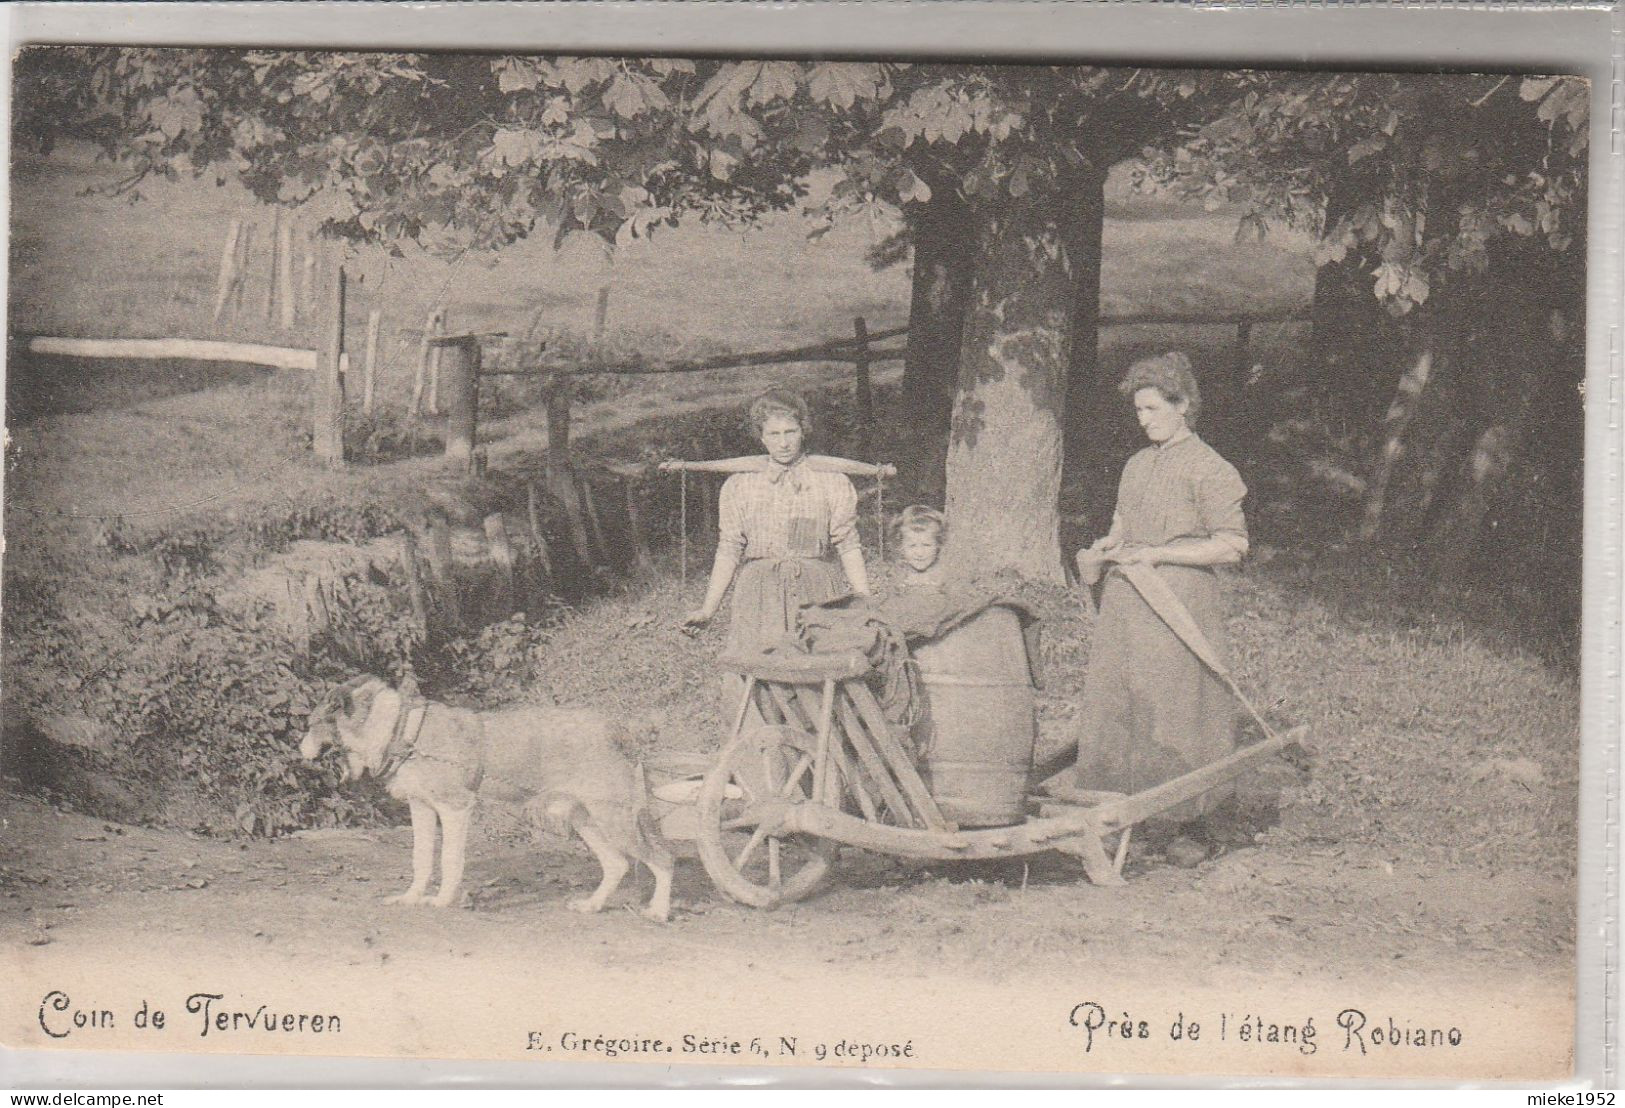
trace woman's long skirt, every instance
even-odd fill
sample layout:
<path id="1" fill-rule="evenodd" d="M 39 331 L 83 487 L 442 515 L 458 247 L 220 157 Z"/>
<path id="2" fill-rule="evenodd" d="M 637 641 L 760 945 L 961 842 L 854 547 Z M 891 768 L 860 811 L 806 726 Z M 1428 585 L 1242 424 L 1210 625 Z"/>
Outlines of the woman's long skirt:
<path id="1" fill-rule="evenodd" d="M 837 564 L 823 559 L 786 557 L 753 559 L 743 564 L 735 580 L 732 599 L 731 620 L 726 647 L 729 653 L 758 653 L 783 642 L 796 631 L 798 611 L 803 605 L 825 603 L 845 595 L 848 589 L 843 571 Z"/>
<path id="2" fill-rule="evenodd" d="M 1215 761 L 1234 751 L 1235 703 L 1227 688 L 1166 625 L 1119 572 L 1106 577 L 1092 640 L 1079 739 L 1078 786 L 1084 789 L 1136 793 Z M 1228 666 L 1228 654 L 1220 582 L 1212 569 L 1161 565 L 1157 568 Z M 1197 818 L 1234 791 L 1225 785 L 1177 806 L 1161 818 L 1175 822 Z"/>
<path id="3" fill-rule="evenodd" d="M 849 592 L 843 570 L 830 561 L 808 558 L 759 559 L 744 562 L 735 580 L 731 605 L 731 620 L 725 647 L 727 654 L 757 654 L 785 642 L 796 634 L 798 613 L 802 606 L 835 600 Z M 735 673 L 723 673 L 720 682 L 723 713 L 730 726 L 735 721 L 744 690 L 744 679 Z M 742 719 L 746 730 L 765 722 L 753 706 Z"/>

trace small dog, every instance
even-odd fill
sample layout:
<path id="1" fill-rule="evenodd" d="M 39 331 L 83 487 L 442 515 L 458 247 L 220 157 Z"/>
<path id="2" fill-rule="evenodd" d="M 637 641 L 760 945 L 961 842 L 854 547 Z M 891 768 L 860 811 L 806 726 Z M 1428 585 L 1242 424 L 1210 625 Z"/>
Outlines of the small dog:
<path id="1" fill-rule="evenodd" d="M 409 802 L 413 831 L 413 880 L 410 888 L 387 902 L 446 906 L 459 903 L 469 825 L 477 797 L 521 803 L 533 819 L 564 835 L 573 830 L 596 855 L 602 869 L 602 882 L 591 896 L 569 902 L 568 907 L 581 912 L 599 912 L 627 873 L 630 858 L 647 864 L 655 876 L 655 891 L 642 915 L 664 923 L 669 918 L 673 857 L 648 812 L 648 796 L 638 767 L 620 750 L 616 725 L 600 713 L 581 709 L 530 707 L 480 713 L 428 701 L 412 701 L 377 677 L 362 676 L 337 687 L 313 712 L 299 751 L 309 761 L 334 744 L 344 753 L 347 779 L 377 775 L 392 796 Z M 430 901 L 425 894 L 433 871 L 437 819 L 443 828 L 440 890 Z"/>

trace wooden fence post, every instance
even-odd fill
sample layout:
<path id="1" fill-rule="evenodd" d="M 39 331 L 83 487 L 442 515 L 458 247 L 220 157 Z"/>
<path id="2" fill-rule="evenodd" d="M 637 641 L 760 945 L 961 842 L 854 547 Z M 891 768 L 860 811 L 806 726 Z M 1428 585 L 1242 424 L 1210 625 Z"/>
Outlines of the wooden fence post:
<path id="1" fill-rule="evenodd" d="M 315 281 L 317 265 L 314 248 L 309 231 L 304 229 L 300 236 L 304 243 L 304 258 L 301 282 L 301 300 L 304 311 L 308 314 L 315 312 Z"/>
<path id="2" fill-rule="evenodd" d="M 593 327 L 591 341 L 595 346 L 602 341 L 606 327 L 608 306 L 611 292 L 611 286 L 608 282 L 598 288 L 596 301 Z"/>
<path id="3" fill-rule="evenodd" d="M 240 219 L 233 219 L 230 224 L 220 260 L 213 320 L 219 322 L 233 287 L 242 223 Z"/>
<path id="4" fill-rule="evenodd" d="M 1235 350 L 1235 387 L 1238 392 L 1246 386 L 1250 371 L 1250 345 L 1252 322 L 1246 319 L 1240 319 L 1237 324 L 1237 338 Z"/>
<path id="5" fill-rule="evenodd" d="M 440 389 L 444 347 L 432 341 L 447 334 L 449 317 L 446 309 L 440 308 L 433 323 L 434 334 L 430 344 L 427 367 L 426 398 L 425 402 L 428 415 L 439 415 L 442 411 Z"/>
<path id="6" fill-rule="evenodd" d="M 449 527 L 444 516 L 437 512 L 431 512 L 426 519 L 429 536 L 429 562 L 439 587 L 439 595 L 445 614 L 444 626 L 454 631 L 460 629 L 462 622 L 460 585 L 456 578 Z"/>
<path id="7" fill-rule="evenodd" d="M 381 323 L 381 310 L 375 308 L 369 312 L 366 337 L 363 376 L 363 414 L 371 415 L 374 409 L 378 346 Z"/>
<path id="8" fill-rule="evenodd" d="M 280 299 L 280 321 L 283 329 L 291 329 L 297 321 L 297 306 L 293 274 L 293 220 L 291 214 L 284 216 L 279 210 L 278 217 L 275 282 L 277 295 Z"/>
<path id="9" fill-rule="evenodd" d="M 466 468 L 471 466 L 477 431 L 478 383 L 481 355 L 477 336 L 469 335 L 435 340 L 435 348 L 443 354 L 442 365 L 447 403 L 447 416 L 444 458 Z"/>
<path id="10" fill-rule="evenodd" d="M 856 402 L 858 410 L 858 439 L 861 458 L 870 458 L 872 454 L 871 444 L 874 420 L 872 383 L 870 373 L 870 351 L 868 330 L 866 321 L 861 315 L 854 319 L 854 333 L 858 344 L 855 363 L 856 387 Z"/>
<path id="11" fill-rule="evenodd" d="M 253 249 L 256 237 L 256 225 L 252 220 L 244 223 L 242 236 L 237 244 L 238 258 L 232 291 L 233 311 L 239 313 L 243 310 Z"/>
<path id="12" fill-rule="evenodd" d="M 428 370 L 433 353 L 433 338 L 442 331 L 445 315 L 444 308 L 436 307 L 430 313 L 425 325 L 419 349 L 419 355 L 415 371 L 410 407 L 411 414 L 421 414 Z"/>
<path id="13" fill-rule="evenodd" d="M 343 422 L 344 412 L 344 385 L 341 367 L 344 342 L 345 291 L 345 272 L 336 248 L 333 252 L 332 283 L 326 341 L 318 367 L 314 390 L 314 429 L 313 446 L 317 458 L 330 468 L 341 468 L 344 462 Z"/>
<path id="14" fill-rule="evenodd" d="M 273 208 L 273 221 L 268 236 L 268 266 L 265 271 L 266 279 L 265 290 L 260 301 L 261 314 L 266 321 L 270 321 L 273 316 L 275 294 L 280 263 L 281 234 L 283 222 L 281 208 Z"/>
<path id="15" fill-rule="evenodd" d="M 571 419 L 569 390 L 570 386 L 569 378 L 552 375 L 545 385 L 545 417 L 547 437 L 546 464 L 550 474 L 556 470 L 569 471 L 572 467 L 570 452 L 570 425 Z"/>

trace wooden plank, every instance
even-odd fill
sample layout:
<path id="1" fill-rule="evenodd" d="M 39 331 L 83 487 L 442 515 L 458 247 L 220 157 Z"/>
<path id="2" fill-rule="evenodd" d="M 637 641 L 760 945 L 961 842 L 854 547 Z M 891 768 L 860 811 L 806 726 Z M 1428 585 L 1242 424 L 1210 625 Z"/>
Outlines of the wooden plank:
<path id="1" fill-rule="evenodd" d="M 829 755 L 856 799 L 866 818 L 879 820 L 879 813 L 863 772 L 846 752 L 840 740 L 840 732 L 834 732 L 829 749 Z M 786 686 L 774 686 L 785 692 L 796 708 L 799 718 L 810 721 L 820 718 L 825 700 L 809 686 Z M 841 698 L 837 696 L 830 702 L 832 711 Z M 818 733 L 809 725 L 809 733 Z M 838 797 L 833 801 L 838 804 Z"/>
<path id="2" fill-rule="evenodd" d="M 867 687 L 860 679 L 844 681 L 843 686 L 857 711 L 878 751 L 889 766 L 914 809 L 930 829 L 947 830 L 952 826 L 942 814 L 910 758 L 893 732 L 891 724 Z"/>
<path id="3" fill-rule="evenodd" d="M 902 826 L 924 826 L 924 821 L 915 814 L 880 756 L 873 746 L 854 710 L 845 697 L 837 697 L 837 712 L 848 743 L 852 747 L 888 811 L 892 814 L 893 821 Z"/>
<path id="4" fill-rule="evenodd" d="M 41 336 L 29 339 L 28 348 L 31 353 L 87 358 L 152 359 L 181 359 L 249 364 L 289 370 L 315 371 L 319 363 L 316 350 L 254 343 L 191 339 L 182 337 L 147 339 L 92 339 Z M 348 368 L 348 357 L 341 358 L 341 368 Z"/>
<path id="5" fill-rule="evenodd" d="M 828 730 L 813 722 L 821 717 L 823 700 L 811 686 L 796 686 L 769 682 L 764 684 L 770 690 L 777 708 L 791 726 L 796 726 L 813 736 L 823 736 Z M 831 741 L 826 745 L 821 739 L 819 749 L 819 765 L 824 766 L 833 763 L 850 789 L 867 818 L 878 818 L 877 809 L 861 774 L 841 745 L 836 735 L 831 735 Z M 825 785 L 815 783 L 814 795 L 826 803 L 839 804 L 839 797 L 830 798 Z"/>
<path id="6" fill-rule="evenodd" d="M 839 680 L 866 674 L 870 667 L 867 657 L 856 652 L 808 655 L 769 654 L 742 654 L 726 653 L 717 660 L 721 669 L 752 674 L 763 679 L 794 684 L 817 684 L 827 677 Z"/>

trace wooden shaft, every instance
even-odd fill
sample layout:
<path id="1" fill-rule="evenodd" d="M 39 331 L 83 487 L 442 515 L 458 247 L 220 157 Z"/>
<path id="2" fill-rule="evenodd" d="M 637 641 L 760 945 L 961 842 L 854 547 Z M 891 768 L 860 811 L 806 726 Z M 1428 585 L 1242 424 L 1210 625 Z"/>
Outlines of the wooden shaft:
<path id="1" fill-rule="evenodd" d="M 1101 829 L 1094 813 L 1082 808 L 1051 820 L 1038 820 L 1003 828 L 963 831 L 905 828 L 865 821 L 823 805 L 804 803 L 787 806 L 777 830 L 813 835 L 828 840 L 894 856 L 929 859 L 1014 857 L 1057 848 L 1057 841 L 1093 836 L 1098 846 Z"/>
<path id="2" fill-rule="evenodd" d="M 1094 809 L 1104 829 L 1126 827 L 1163 812 L 1234 778 L 1258 762 L 1294 744 L 1307 734 L 1307 726 L 1300 726 L 1278 736 L 1240 749 L 1217 761 L 1159 785 Z"/>
<path id="3" fill-rule="evenodd" d="M 767 465 L 767 455 L 747 455 L 732 458 L 694 461 L 668 460 L 658 463 L 657 468 L 662 472 L 696 472 L 726 474 L 764 471 Z M 816 471 L 841 473 L 851 476 L 880 477 L 894 477 L 897 471 L 895 465 L 890 463 L 875 464 L 828 455 L 808 454 L 805 458 L 806 464 Z"/>

